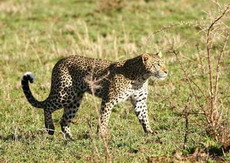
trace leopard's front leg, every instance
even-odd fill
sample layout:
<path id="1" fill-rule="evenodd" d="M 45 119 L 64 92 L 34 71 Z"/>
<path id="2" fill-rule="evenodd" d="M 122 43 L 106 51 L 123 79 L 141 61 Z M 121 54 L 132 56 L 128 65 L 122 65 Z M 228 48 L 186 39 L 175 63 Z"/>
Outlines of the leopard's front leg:
<path id="1" fill-rule="evenodd" d="M 108 124 L 112 110 L 113 106 L 114 108 L 115 103 L 113 101 L 107 102 L 102 101 L 100 116 L 100 119 L 98 127 L 98 132 L 99 136 L 104 137 L 105 135 L 106 137 Z"/>
<path id="2" fill-rule="evenodd" d="M 147 100 L 147 89 L 144 88 L 140 90 L 135 92 L 131 98 L 131 101 L 133 105 L 135 113 L 145 132 L 149 134 L 154 134 L 154 130 L 153 132 L 149 124 L 149 122 L 147 106 L 146 102 Z"/>

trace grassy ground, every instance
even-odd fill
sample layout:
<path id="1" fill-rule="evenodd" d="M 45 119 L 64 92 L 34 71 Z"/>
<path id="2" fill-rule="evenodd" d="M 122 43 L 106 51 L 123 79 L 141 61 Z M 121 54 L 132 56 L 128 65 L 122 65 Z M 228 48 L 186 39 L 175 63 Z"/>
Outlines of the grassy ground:
<path id="1" fill-rule="evenodd" d="M 82 55 L 90 57 L 107 59 L 117 61 L 133 57 L 143 52 L 151 52 L 162 51 L 170 72 L 169 79 L 162 81 L 150 81 L 148 106 L 151 125 L 159 133 L 151 136 L 144 134 L 141 128 L 129 102 L 122 103 L 114 108 L 110 122 L 110 136 L 108 144 L 112 160 L 116 162 L 123 162 L 160 161 L 161 158 L 169 161 L 173 159 L 181 160 L 182 154 L 190 154 L 197 148 L 205 149 L 211 145 L 218 146 L 214 141 L 209 138 L 201 125 L 203 117 L 199 112 L 183 73 L 174 55 L 167 52 L 172 44 L 180 49 L 184 54 L 181 59 L 188 72 L 205 91 L 208 84 L 205 66 L 203 73 L 201 65 L 197 64 L 197 55 L 196 46 L 199 45 L 202 55 L 205 51 L 203 37 L 197 24 L 204 24 L 209 21 L 206 11 L 215 14 L 216 5 L 204 0 L 181 0 L 157 1 L 151 0 L 147 3 L 141 0 L 125 1 L 123 5 L 118 4 L 112 7 L 106 5 L 106 1 L 84 0 L 72 0 L 68 1 L 56 0 L 2 0 L 0 4 L 0 102 L 1 109 L 0 114 L 0 162 L 57 162 L 71 162 L 75 161 L 84 162 L 88 161 L 95 162 L 105 162 L 105 150 L 102 140 L 96 136 L 97 115 L 95 105 L 94 97 L 86 94 L 74 123 L 71 127 L 75 141 L 66 142 L 60 132 L 59 121 L 63 110 L 54 113 L 54 120 L 56 128 L 55 136 L 49 136 L 44 133 L 43 110 L 32 108 L 26 100 L 21 89 L 20 80 L 23 73 L 30 70 L 36 75 L 36 82 L 31 87 L 33 93 L 37 99 L 42 100 L 46 98 L 49 92 L 51 71 L 53 66 L 60 58 L 71 55 Z M 230 108 L 229 91 L 230 71 L 230 57 L 226 54 L 221 65 L 222 71 L 220 82 L 220 94 L 224 108 Z M 189 130 L 188 141 L 184 144 L 185 124 L 185 119 L 182 113 L 186 105 L 197 114 L 192 114 L 189 118 Z M 180 24 L 153 35 L 152 34 L 167 25 Z M 229 160 L 230 156 L 226 153 L 221 159 Z M 212 161 L 214 158 L 204 156 L 204 160 Z M 225 4 L 229 0 L 222 0 L 220 4 Z M 226 18 L 225 23 L 229 25 L 230 20 Z M 101 100 L 96 99 L 98 106 Z M 229 113 L 224 118 L 228 119 Z"/>

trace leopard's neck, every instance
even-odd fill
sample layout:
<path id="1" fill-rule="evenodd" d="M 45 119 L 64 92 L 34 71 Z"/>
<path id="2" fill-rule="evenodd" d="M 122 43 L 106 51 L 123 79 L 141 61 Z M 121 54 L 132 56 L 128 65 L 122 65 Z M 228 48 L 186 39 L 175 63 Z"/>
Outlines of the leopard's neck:
<path id="1" fill-rule="evenodd" d="M 139 55 L 138 57 L 121 62 L 117 62 L 116 65 L 116 66 L 118 69 L 119 73 L 123 74 L 127 79 L 131 80 L 132 83 L 141 84 L 145 83 L 149 78 L 152 75 L 148 72 L 147 72 L 143 64 L 141 59 Z"/>

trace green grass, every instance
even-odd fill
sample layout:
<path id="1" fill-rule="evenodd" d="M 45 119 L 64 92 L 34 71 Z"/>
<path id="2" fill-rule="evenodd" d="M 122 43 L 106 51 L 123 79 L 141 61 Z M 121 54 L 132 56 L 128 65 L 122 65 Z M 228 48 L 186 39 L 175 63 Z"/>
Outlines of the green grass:
<path id="1" fill-rule="evenodd" d="M 196 44 L 200 45 L 202 54 L 205 52 L 202 33 L 197 33 L 201 31 L 193 25 L 179 25 L 168 29 L 152 36 L 150 40 L 146 43 L 147 38 L 162 27 L 183 22 L 194 24 L 198 22 L 205 24 L 208 20 L 208 16 L 202 11 L 216 12 L 214 4 L 204 0 L 179 0 L 151 1 L 147 3 L 136 0 L 125 2 L 121 10 L 103 11 L 96 0 L 72 0 L 68 1 L 56 0 L 5 0 L 0 2 L 0 104 L 1 108 L 0 115 L 0 162 L 81 162 L 105 162 L 105 156 L 103 141 L 96 136 L 97 115 L 93 97 L 89 95 L 85 96 L 75 121 L 71 126 L 75 141 L 67 141 L 63 138 L 59 124 L 62 113 L 62 109 L 54 113 L 54 119 L 56 130 L 54 137 L 44 133 L 43 111 L 32 107 L 26 100 L 21 89 L 20 80 L 23 73 L 30 70 L 35 74 L 36 80 L 35 84 L 31 84 L 32 92 L 37 99 L 42 100 L 46 98 L 49 93 L 51 72 L 54 65 L 60 58 L 72 55 L 82 55 L 90 57 L 107 59 L 117 61 L 133 57 L 143 52 L 153 52 L 160 50 L 166 53 L 164 57 L 170 72 L 170 77 L 163 81 L 150 81 L 148 105 L 151 126 L 159 133 L 151 136 L 144 134 L 129 102 L 122 103 L 114 108 L 110 121 L 110 137 L 108 141 L 108 145 L 113 162 L 146 162 L 149 158 L 170 157 L 177 152 L 189 153 L 192 149 L 205 147 L 211 142 L 204 130 L 198 123 L 202 122 L 203 118 L 202 114 L 190 115 L 189 120 L 189 133 L 186 149 L 183 148 L 185 126 L 182 112 L 190 96 L 189 109 L 195 112 L 199 111 L 196 102 L 192 96 L 182 71 L 174 55 L 168 52 L 170 41 L 174 40 L 175 44 L 183 53 L 182 61 L 189 74 L 195 76 L 195 80 L 205 91 L 208 87 L 208 81 L 207 76 L 202 76 L 201 69 L 197 64 L 196 49 Z M 225 108 L 230 108 L 229 93 L 230 58 L 226 53 L 223 60 L 220 87 L 220 95 Z M 229 153 L 224 156 L 225 161 L 230 159 Z M 220 4 L 226 4 L 229 0 L 222 0 Z M 230 20 L 226 18 L 226 24 L 229 25 Z M 96 99 L 98 106 L 100 105 L 100 100 Z M 229 111 L 225 118 L 229 119 Z M 95 146 L 99 152 L 95 152 Z M 210 162 L 213 158 L 207 158 Z M 90 129 L 88 122 L 92 125 Z"/>

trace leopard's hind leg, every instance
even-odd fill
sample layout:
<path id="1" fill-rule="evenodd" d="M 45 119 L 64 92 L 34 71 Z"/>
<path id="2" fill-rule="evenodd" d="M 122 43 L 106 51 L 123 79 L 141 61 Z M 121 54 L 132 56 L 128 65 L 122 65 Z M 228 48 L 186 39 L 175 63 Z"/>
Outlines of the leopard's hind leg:
<path id="1" fill-rule="evenodd" d="M 71 139 L 72 137 L 71 131 L 70 128 L 70 124 L 72 120 L 75 116 L 80 106 L 81 101 L 83 96 L 83 93 L 78 93 L 78 94 L 74 100 L 70 103 L 65 106 L 64 108 L 64 112 L 60 123 L 62 131 L 65 137 L 66 138 Z"/>
<path id="2" fill-rule="evenodd" d="M 45 127 L 49 135 L 53 135 L 55 130 L 54 124 L 53 123 L 52 114 L 54 111 L 59 109 L 63 107 L 63 103 L 61 103 L 61 98 L 57 95 L 51 95 L 53 96 L 49 96 L 45 102 L 46 104 L 44 109 L 44 113 Z"/>
<path id="3" fill-rule="evenodd" d="M 49 135 L 53 135 L 55 130 L 54 123 L 53 125 L 52 112 L 50 110 L 46 109 L 44 109 L 44 113 L 45 125 L 47 131 Z"/>

